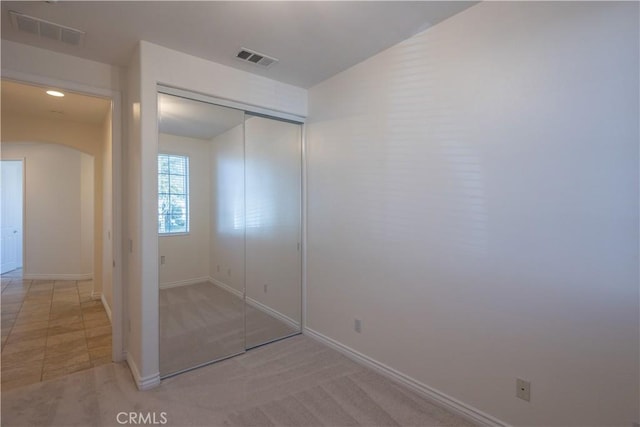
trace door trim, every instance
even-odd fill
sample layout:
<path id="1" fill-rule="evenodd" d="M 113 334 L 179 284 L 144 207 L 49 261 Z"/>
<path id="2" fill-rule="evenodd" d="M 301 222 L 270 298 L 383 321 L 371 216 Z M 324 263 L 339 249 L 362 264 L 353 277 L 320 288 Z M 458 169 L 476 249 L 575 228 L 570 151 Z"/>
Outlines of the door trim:
<path id="1" fill-rule="evenodd" d="M 231 100 L 173 87 L 162 84 L 157 84 L 157 92 L 159 93 L 176 96 L 183 98 L 231 108 L 243 111 L 248 114 L 273 119 L 278 119 L 302 125 L 305 121 L 305 117 L 281 111 L 260 107 Z"/>

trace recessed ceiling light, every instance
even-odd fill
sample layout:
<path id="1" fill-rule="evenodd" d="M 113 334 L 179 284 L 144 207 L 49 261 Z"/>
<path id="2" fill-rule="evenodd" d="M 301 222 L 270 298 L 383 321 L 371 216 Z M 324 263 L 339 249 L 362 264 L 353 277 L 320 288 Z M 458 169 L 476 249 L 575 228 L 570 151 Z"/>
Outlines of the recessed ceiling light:
<path id="1" fill-rule="evenodd" d="M 49 90 L 45 92 L 48 93 L 46 94 L 56 97 L 63 97 L 65 96 L 64 93 L 57 91 L 53 90 Z"/>

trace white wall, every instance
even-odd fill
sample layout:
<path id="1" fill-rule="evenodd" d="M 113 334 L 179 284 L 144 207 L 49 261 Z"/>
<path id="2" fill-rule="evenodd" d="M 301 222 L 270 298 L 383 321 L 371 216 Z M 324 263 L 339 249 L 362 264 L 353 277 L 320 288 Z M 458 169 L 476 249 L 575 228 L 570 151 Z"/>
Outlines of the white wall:
<path id="1" fill-rule="evenodd" d="M 92 239 L 93 248 L 82 256 L 93 256 L 92 264 L 94 292 L 100 294 L 102 287 L 102 264 L 103 244 L 102 240 L 103 214 L 103 185 L 105 185 L 103 167 L 103 148 L 104 140 L 103 129 L 99 126 L 90 124 L 38 117 L 26 114 L 19 114 L 2 110 L 1 114 L 2 124 L 2 140 L 10 142 L 44 142 L 64 145 L 91 155 L 95 160 L 92 170 L 94 175 L 91 181 L 96 198 L 92 209 L 93 213 L 93 223 L 94 228 L 92 237 L 85 233 L 86 237 Z"/>
<path id="2" fill-rule="evenodd" d="M 190 192 L 189 215 L 190 232 L 185 235 L 162 235 L 158 236 L 159 256 L 165 256 L 165 264 L 159 266 L 159 284 L 160 288 L 199 282 L 208 280 L 209 274 L 210 203 L 211 197 L 210 169 L 210 141 L 160 133 L 159 139 L 158 153 L 185 155 L 189 157 L 189 188 Z"/>
<path id="3" fill-rule="evenodd" d="M 129 97 L 127 103 L 129 123 L 128 182 L 129 193 L 128 228 L 132 251 L 128 260 L 130 331 L 130 363 L 136 366 L 134 374 L 140 388 L 145 388 L 159 384 L 158 339 L 158 255 L 157 220 L 150 220 L 156 216 L 157 204 L 157 163 L 158 135 L 157 84 L 162 84 L 299 115 L 306 115 L 306 90 L 251 74 L 142 41 L 133 56 L 128 71 L 128 87 Z"/>
<path id="4" fill-rule="evenodd" d="M 31 81 L 39 80 L 43 77 L 46 79 L 63 81 L 72 83 L 75 87 L 84 86 L 92 93 L 95 88 L 112 89 L 119 89 L 121 85 L 121 78 L 122 70 L 118 67 L 69 55 L 58 53 L 24 44 L 1 39 L 1 51 L 2 73 L 3 78 L 13 78 Z"/>
<path id="5" fill-rule="evenodd" d="M 142 213 L 141 209 L 142 197 L 142 172 L 141 147 L 142 143 L 141 126 L 141 56 L 139 47 L 134 51 L 127 70 L 127 95 L 124 109 L 126 113 L 127 134 L 125 150 L 123 154 L 124 160 L 123 195 L 125 199 L 123 217 L 123 224 L 125 231 L 123 242 L 125 261 L 123 272 L 123 279 L 126 284 L 124 297 L 126 318 L 124 326 L 127 360 L 139 387 L 145 387 L 146 383 L 157 384 L 152 374 L 144 376 L 140 372 L 141 360 L 148 354 L 143 352 L 144 347 L 148 348 L 150 363 L 158 363 L 158 351 L 154 351 L 154 345 L 158 342 L 154 335 L 143 334 L 142 323 L 146 313 L 150 311 L 155 314 L 158 302 L 157 293 L 157 270 L 155 292 L 148 292 L 144 296 L 141 283 L 142 279 Z M 145 212 L 148 216 L 147 221 L 155 225 L 156 236 L 154 260 L 157 257 L 157 227 L 156 212 L 149 210 Z"/>
<path id="6" fill-rule="evenodd" d="M 11 159 L 25 158 L 25 204 L 26 208 L 24 229 L 25 241 L 24 277 L 45 280 L 61 279 L 78 280 L 92 278 L 93 186 L 93 157 L 76 150 L 56 144 L 36 143 L 18 143 L 2 142 L 2 158 Z"/>
<path id="7" fill-rule="evenodd" d="M 638 158 L 638 3 L 484 2 L 310 89 L 308 135 L 308 327 L 488 414 L 515 425 L 628 425 L 639 421 Z M 532 381 L 531 403 L 515 399 L 516 377 Z M 353 331 L 355 317 L 362 319 L 362 334 Z"/>
<path id="8" fill-rule="evenodd" d="M 240 293 L 244 293 L 245 283 L 245 252 L 244 219 L 245 215 L 244 206 L 245 201 L 244 190 L 244 144 L 243 125 L 239 125 L 226 132 L 217 136 L 211 141 L 209 158 L 211 166 L 210 177 L 212 197 L 210 201 L 210 277 L 236 290 Z"/>

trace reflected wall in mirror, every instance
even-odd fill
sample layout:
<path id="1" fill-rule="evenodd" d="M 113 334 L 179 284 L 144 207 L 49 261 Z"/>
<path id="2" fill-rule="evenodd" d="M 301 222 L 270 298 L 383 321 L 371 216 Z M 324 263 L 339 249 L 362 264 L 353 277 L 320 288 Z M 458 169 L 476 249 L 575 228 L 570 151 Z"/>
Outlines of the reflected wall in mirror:
<path id="1" fill-rule="evenodd" d="M 244 159 L 243 132 L 244 112 L 237 110 L 159 93 L 158 184 L 159 282 L 160 374 L 164 377 L 239 353 L 244 352 Z"/>
<path id="2" fill-rule="evenodd" d="M 301 125 L 267 118 L 247 115 L 245 123 L 246 235 L 246 347 L 250 348 L 300 332 L 301 318 Z"/>

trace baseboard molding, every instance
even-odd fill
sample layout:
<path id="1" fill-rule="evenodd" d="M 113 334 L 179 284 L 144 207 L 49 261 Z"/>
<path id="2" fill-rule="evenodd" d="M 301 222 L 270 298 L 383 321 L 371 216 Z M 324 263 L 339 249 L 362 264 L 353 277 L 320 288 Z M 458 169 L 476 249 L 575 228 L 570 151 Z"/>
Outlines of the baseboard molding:
<path id="1" fill-rule="evenodd" d="M 144 391 L 152 389 L 160 385 L 160 374 L 158 373 L 144 377 L 142 377 L 132 357 L 127 353 L 126 360 L 132 374 L 137 387 L 140 391 Z"/>
<path id="2" fill-rule="evenodd" d="M 256 300 L 249 297 L 245 297 L 245 302 L 255 308 L 271 316 L 276 318 L 286 324 L 297 330 L 300 330 L 300 323 L 262 303 Z"/>
<path id="3" fill-rule="evenodd" d="M 231 293 L 241 299 L 245 298 L 244 297 L 244 293 L 218 280 L 211 277 L 209 277 L 208 280 L 211 283 L 217 286 L 226 291 Z"/>
<path id="4" fill-rule="evenodd" d="M 104 295 L 105 294 L 101 294 L 100 299 L 105 310 L 109 320 L 112 325 L 112 314 L 111 309 Z"/>
<path id="5" fill-rule="evenodd" d="M 75 281 L 92 280 L 94 276 L 90 273 L 88 274 L 23 274 L 23 280 L 64 280 Z"/>
<path id="6" fill-rule="evenodd" d="M 206 277 L 202 277 L 189 279 L 178 281 L 161 284 L 159 285 L 160 289 L 166 289 L 178 287 L 191 285 L 199 283 L 207 282 L 209 281 L 209 277 L 207 275 Z"/>
<path id="7" fill-rule="evenodd" d="M 307 327 L 303 328 L 303 334 L 308 336 L 338 351 L 358 363 L 370 368 L 379 373 L 407 387 L 433 402 L 469 420 L 484 426 L 508 426 L 510 425 L 473 407 L 443 393 L 391 368 L 339 342 Z"/>

